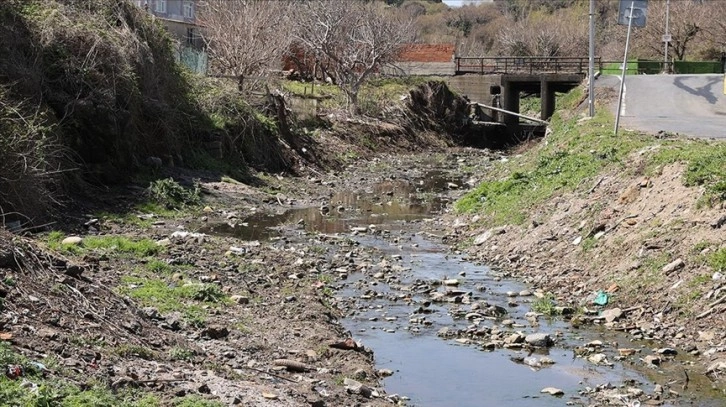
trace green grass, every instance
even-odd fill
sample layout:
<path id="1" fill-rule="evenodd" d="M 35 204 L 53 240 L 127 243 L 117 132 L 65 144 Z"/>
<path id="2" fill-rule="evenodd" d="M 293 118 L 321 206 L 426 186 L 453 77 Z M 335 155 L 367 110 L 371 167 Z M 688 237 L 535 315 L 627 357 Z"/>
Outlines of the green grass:
<path id="1" fill-rule="evenodd" d="M 648 273 L 660 273 L 661 269 L 671 261 L 670 256 L 666 253 L 658 253 L 658 254 L 645 258 L 642 263 L 640 269 Z"/>
<path id="2" fill-rule="evenodd" d="M 144 228 L 150 228 L 153 223 L 153 219 L 144 219 L 140 218 L 134 213 L 126 212 L 120 213 L 104 211 L 100 211 L 93 214 L 94 217 L 99 219 L 103 222 L 113 223 L 123 225 L 132 225 Z"/>
<path id="3" fill-rule="evenodd" d="M 133 240 L 124 236 L 90 236 L 83 239 L 82 246 L 89 250 L 94 250 L 107 251 L 116 253 L 129 254 L 138 257 L 146 257 L 156 255 L 160 250 L 160 246 L 153 240 L 146 238 L 138 240 Z"/>
<path id="4" fill-rule="evenodd" d="M 101 211 L 94 214 L 94 217 L 106 222 L 127 225 L 132 225 L 144 228 L 150 228 L 156 219 L 142 217 L 138 216 L 152 214 L 159 218 L 166 219 L 177 219 L 188 216 L 194 212 L 196 208 L 187 207 L 183 209 L 169 208 L 156 202 L 150 201 L 146 201 L 134 205 L 132 209 L 118 212 Z"/>
<path id="5" fill-rule="evenodd" d="M 173 270 L 172 266 L 165 262 L 161 260 L 156 259 L 152 259 L 152 260 L 145 264 L 145 268 L 152 273 L 157 275 L 162 274 L 170 274 Z"/>
<path id="6" fill-rule="evenodd" d="M 532 302 L 531 307 L 532 311 L 548 316 L 554 316 L 560 313 L 556 307 L 556 303 L 554 295 L 548 292 L 543 298 L 539 298 Z"/>
<path id="7" fill-rule="evenodd" d="M 686 310 L 681 312 L 688 316 L 692 316 L 694 312 L 692 309 L 695 302 L 699 300 L 703 295 L 704 289 L 711 280 L 711 275 L 702 274 L 695 277 L 689 281 L 685 287 L 683 292 L 679 294 L 674 302 L 674 307 L 680 310 Z"/>
<path id="8" fill-rule="evenodd" d="M 709 265 L 714 271 L 718 271 L 722 272 L 726 271 L 726 248 L 722 248 L 708 256 L 708 261 L 707 259 Z"/>
<path id="9" fill-rule="evenodd" d="M 13 351 L 9 344 L 0 341 L 0 365 L 4 368 L 9 365 L 19 364 L 25 368 L 25 373 L 23 379 L 11 380 L 3 374 L 0 378 L 0 405 L 7 406 L 58 406 L 71 407 L 104 406 L 139 407 L 148 406 L 152 407 L 161 405 L 161 401 L 155 396 L 136 390 L 122 390 L 114 392 L 103 383 L 91 380 L 85 382 L 83 389 L 55 374 L 44 376 L 28 359 Z M 39 360 L 49 368 L 57 370 L 57 363 L 49 358 Z M 33 383 L 34 387 L 28 387 L 28 383 Z"/>
<path id="10" fill-rule="evenodd" d="M 340 88 L 334 85 L 325 83 L 315 83 L 314 87 L 310 82 L 290 81 L 282 81 L 282 88 L 286 91 L 298 97 L 333 97 L 342 95 Z"/>
<path id="11" fill-rule="evenodd" d="M 215 306 L 229 302 L 228 298 L 216 284 L 201 284 L 193 283 L 187 284 L 180 282 L 171 283 L 155 277 L 123 276 L 122 281 L 123 285 L 119 287 L 120 294 L 126 295 L 139 301 L 141 305 L 155 307 L 161 314 L 176 311 L 181 312 L 187 322 L 195 326 L 201 326 L 205 323 L 207 314 L 205 307 Z"/>
<path id="12" fill-rule="evenodd" d="M 410 76 L 412 77 L 388 78 L 374 78 L 364 83 L 359 92 L 358 99 L 361 113 L 370 116 L 380 116 L 384 109 L 394 103 L 400 103 L 400 97 L 408 94 L 409 89 L 432 80 L 431 78 Z M 314 89 L 314 97 L 325 97 L 318 106 L 323 109 L 343 109 L 346 105 L 346 95 L 335 85 L 316 83 Z M 299 97 L 313 97 L 311 84 L 297 81 L 282 81 L 283 89 Z"/>
<path id="13" fill-rule="evenodd" d="M 144 202 L 138 204 L 134 206 L 134 211 L 144 214 L 153 214 L 161 218 L 171 219 L 175 219 L 183 217 L 188 214 L 189 210 L 183 211 L 176 208 L 170 208 L 158 203 L 154 202 Z M 134 214 L 132 216 L 138 219 L 138 217 Z"/>
<path id="14" fill-rule="evenodd" d="M 546 147 L 535 156 L 522 163 L 522 168 L 513 168 L 511 164 L 502 166 L 506 175 L 500 178 L 484 182 L 457 202 L 456 209 L 461 212 L 484 211 L 491 213 L 495 223 L 499 225 L 508 223 L 521 224 L 527 219 L 530 208 L 549 199 L 559 192 L 570 192 L 584 186 L 588 180 L 593 180 L 601 171 L 609 166 L 622 165 L 622 154 L 631 150 L 626 147 L 613 147 L 614 142 L 605 134 L 591 134 L 591 141 L 595 151 L 583 151 L 578 145 Z M 602 149 L 597 149 L 598 144 L 603 145 Z"/>
<path id="15" fill-rule="evenodd" d="M 597 240 L 593 237 L 591 236 L 586 238 L 581 242 L 582 244 L 582 250 L 583 252 L 587 252 L 594 248 L 597 244 Z"/>
<path id="16" fill-rule="evenodd" d="M 667 253 L 658 253 L 644 259 L 639 267 L 623 277 L 618 278 L 617 282 L 624 290 L 631 295 L 643 295 L 648 293 L 652 288 L 661 286 L 667 277 L 662 272 L 662 268 L 672 260 Z"/>
<path id="17" fill-rule="evenodd" d="M 683 184 L 690 187 L 701 186 L 705 187 L 707 193 L 706 202 L 709 206 L 726 200 L 726 155 L 726 143 L 716 143 L 700 140 L 679 141 L 665 141 L 653 157 L 651 168 L 658 169 L 665 165 L 680 162 L 686 164 L 686 170 L 683 177 Z"/>
<path id="18" fill-rule="evenodd" d="M 531 208 L 546 201 L 559 193 L 575 191 L 579 188 L 590 188 L 590 181 L 594 182 L 597 175 L 607 168 L 624 168 L 626 156 L 645 143 L 643 137 L 628 135 L 613 137 L 607 112 L 599 112 L 596 117 L 580 125 L 572 120 L 564 120 L 557 114 L 552 120 L 553 134 L 549 142 L 525 153 L 521 158 L 496 165 L 493 173 L 499 177 L 484 182 L 456 203 L 456 209 L 461 212 L 482 211 L 490 215 L 494 224 L 520 224 L 527 220 Z"/>
<path id="19" fill-rule="evenodd" d="M 535 95 L 532 95 L 527 97 L 522 97 L 520 100 L 520 108 L 519 110 L 521 114 L 532 116 L 539 114 L 541 110 L 541 98 Z"/>
<path id="20" fill-rule="evenodd" d="M 56 231 L 49 233 L 46 239 L 49 248 L 71 254 L 81 254 L 88 251 L 101 251 L 107 253 L 129 255 L 135 257 L 146 257 L 153 256 L 160 252 L 161 247 L 157 245 L 155 241 L 145 238 L 137 240 L 133 240 L 125 236 L 116 235 L 88 236 L 84 237 L 82 243 L 78 245 L 61 244 L 66 234 Z"/>
<path id="21" fill-rule="evenodd" d="M 201 187 L 198 181 L 195 181 L 191 187 L 184 187 L 171 178 L 156 180 L 150 183 L 146 190 L 152 201 L 168 209 L 182 209 L 188 207 L 194 207 L 200 205 L 201 201 Z"/>
<path id="22" fill-rule="evenodd" d="M 47 235 L 46 240 L 48 244 L 51 248 L 58 249 L 60 246 L 62 241 L 66 236 L 63 232 L 59 231 L 52 231 Z"/>
<path id="23" fill-rule="evenodd" d="M 216 401 L 206 400 L 200 397 L 195 395 L 196 396 L 189 396 L 184 398 L 183 400 L 175 401 L 173 405 L 175 407 L 224 407 L 224 404 Z"/>
<path id="24" fill-rule="evenodd" d="M 236 184 L 237 185 L 241 185 L 242 183 L 235 179 L 228 176 L 222 176 L 221 178 L 221 182 L 226 183 Z"/>
<path id="25" fill-rule="evenodd" d="M 706 241 L 702 241 L 695 244 L 690 251 L 690 253 L 696 255 L 700 254 L 703 250 L 713 245 L 713 243 Z"/>
<path id="26" fill-rule="evenodd" d="M 146 360 L 156 360 L 157 356 L 155 352 L 145 347 L 141 346 L 126 344 L 121 344 L 114 348 L 113 352 L 119 356 L 124 358 L 137 357 Z"/>
<path id="27" fill-rule="evenodd" d="M 196 354 L 194 350 L 182 347 L 176 346 L 169 349 L 169 355 L 170 359 L 174 360 L 189 361 L 193 360 L 195 355 Z"/>

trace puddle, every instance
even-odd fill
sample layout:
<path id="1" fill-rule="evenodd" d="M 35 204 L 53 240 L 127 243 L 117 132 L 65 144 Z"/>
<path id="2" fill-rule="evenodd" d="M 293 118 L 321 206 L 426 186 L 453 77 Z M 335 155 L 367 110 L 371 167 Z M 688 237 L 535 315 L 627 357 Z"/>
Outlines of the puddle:
<path id="1" fill-rule="evenodd" d="M 208 234 L 229 236 L 244 240 L 265 240 L 281 235 L 280 227 L 295 225 L 308 232 L 316 232 L 328 234 L 350 232 L 351 228 L 358 226 L 367 226 L 371 224 L 387 224 L 395 227 L 395 223 L 425 218 L 438 213 L 450 202 L 440 194 L 455 184 L 457 188 L 462 185 L 462 180 L 446 177 L 443 171 L 430 171 L 422 177 L 411 182 L 404 180 L 389 180 L 376 184 L 370 189 L 358 192 L 348 191 L 337 193 L 318 207 L 291 209 L 279 214 L 271 214 L 258 213 L 234 222 L 220 222 L 205 224 L 199 228 L 199 232 Z"/>

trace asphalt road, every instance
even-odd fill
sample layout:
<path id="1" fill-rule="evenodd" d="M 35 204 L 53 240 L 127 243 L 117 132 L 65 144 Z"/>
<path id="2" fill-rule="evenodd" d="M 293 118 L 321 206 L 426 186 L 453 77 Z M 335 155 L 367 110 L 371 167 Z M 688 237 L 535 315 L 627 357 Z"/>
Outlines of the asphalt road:
<path id="1" fill-rule="evenodd" d="M 724 74 L 709 74 L 705 75 L 634 75 L 625 77 L 625 95 L 621 119 L 621 128 L 635 129 L 652 133 L 663 131 L 695 137 L 726 140 L 726 95 L 724 95 Z M 595 83 L 602 82 L 597 86 L 619 86 L 619 79 L 615 77 L 602 77 Z M 613 111 L 617 109 L 616 101 Z"/>

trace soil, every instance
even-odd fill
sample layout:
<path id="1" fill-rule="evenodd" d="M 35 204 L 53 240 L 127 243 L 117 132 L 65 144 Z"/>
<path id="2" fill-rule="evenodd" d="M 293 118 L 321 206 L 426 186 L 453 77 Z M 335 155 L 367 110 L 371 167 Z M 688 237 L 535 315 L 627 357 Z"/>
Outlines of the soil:
<path id="1" fill-rule="evenodd" d="M 706 264 L 705 256 L 726 245 L 726 234 L 723 229 L 724 204 L 711 208 L 698 205 L 704 190 L 683 186 L 683 165 L 674 164 L 664 168 L 661 173 L 651 177 L 630 178 L 618 173 L 602 174 L 586 193 L 561 195 L 532 211 L 529 220 L 523 225 L 509 225 L 493 229 L 481 224 L 473 217 L 455 217 L 457 224 L 466 226 L 449 229 L 450 236 L 473 258 L 507 271 L 510 276 L 522 280 L 533 288 L 554 293 L 560 305 L 591 308 L 595 316 L 601 308 L 617 308 L 627 311 L 622 318 L 609 322 L 595 318 L 595 322 L 604 324 L 607 328 L 630 333 L 634 339 L 654 340 L 693 355 L 701 356 L 702 372 L 722 362 L 726 356 L 726 339 L 723 289 L 726 281 Z M 604 307 L 593 305 L 592 298 L 599 290 L 609 294 L 609 303 Z M 488 231 L 492 236 L 479 244 L 469 244 Z M 710 374 L 713 380 L 723 379 L 717 371 Z M 637 156 L 630 165 L 638 166 Z"/>

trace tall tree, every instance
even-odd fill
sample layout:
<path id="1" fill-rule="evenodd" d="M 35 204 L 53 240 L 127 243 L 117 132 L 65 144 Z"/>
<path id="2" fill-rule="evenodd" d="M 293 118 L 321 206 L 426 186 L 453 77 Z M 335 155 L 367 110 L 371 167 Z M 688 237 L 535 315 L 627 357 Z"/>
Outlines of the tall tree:
<path id="1" fill-rule="evenodd" d="M 313 0 L 299 3 L 296 15 L 297 28 L 294 32 L 295 40 L 304 47 L 319 61 L 324 62 L 334 81 L 346 94 L 349 108 L 353 111 L 358 111 L 358 94 L 361 86 L 370 75 L 380 70 L 385 65 L 394 62 L 402 45 L 411 41 L 413 37 L 413 22 L 409 14 L 404 13 L 381 2 L 370 2 L 346 0 Z"/>
<path id="2" fill-rule="evenodd" d="M 279 66 L 283 54 L 288 50 L 292 40 L 290 32 L 290 19 L 292 3 L 287 1 L 239 0 L 207 0 L 199 3 L 198 19 L 203 26 L 202 36 L 207 46 L 210 57 L 212 72 L 221 75 L 232 75 L 240 77 L 255 75 L 265 75 L 272 68 Z"/>
<path id="3" fill-rule="evenodd" d="M 709 4 L 691 1 L 671 1 L 669 9 L 669 32 L 671 36 L 670 49 L 672 57 L 677 60 L 684 60 L 691 52 L 691 46 L 699 39 L 711 18 Z M 664 50 L 664 44 L 661 40 L 665 30 L 666 1 L 662 0 L 649 2 L 647 25 L 636 33 L 636 45 L 642 48 L 648 56 L 655 57 L 662 55 Z"/>
<path id="4" fill-rule="evenodd" d="M 526 17 L 513 21 L 501 30 L 498 37 L 499 43 L 499 53 L 522 56 L 544 56 L 548 57 L 561 56 L 586 55 L 588 41 L 586 20 L 587 10 L 583 7 L 572 6 L 568 8 L 561 8 L 551 13 L 545 10 L 541 10 L 529 13 Z"/>

